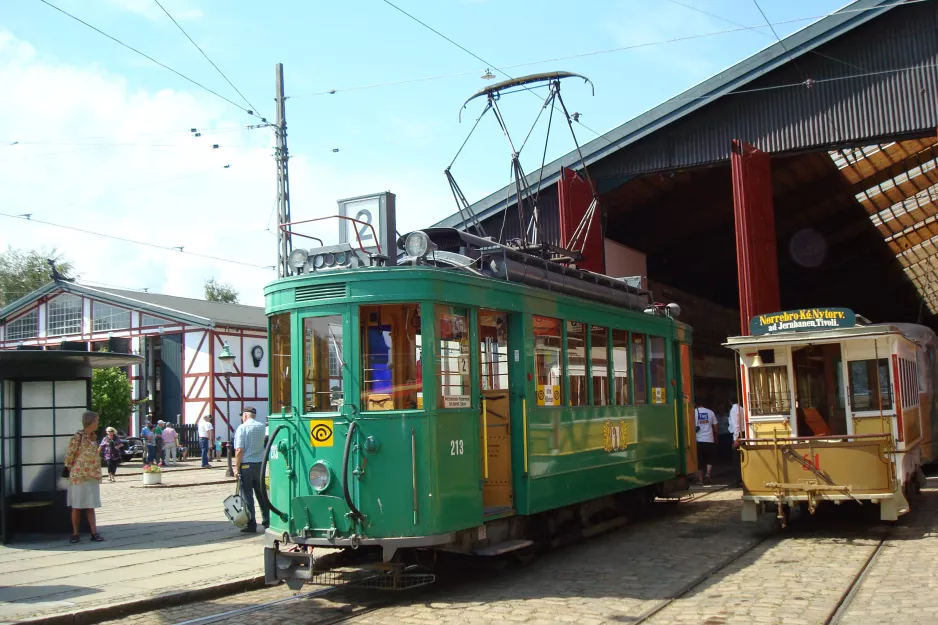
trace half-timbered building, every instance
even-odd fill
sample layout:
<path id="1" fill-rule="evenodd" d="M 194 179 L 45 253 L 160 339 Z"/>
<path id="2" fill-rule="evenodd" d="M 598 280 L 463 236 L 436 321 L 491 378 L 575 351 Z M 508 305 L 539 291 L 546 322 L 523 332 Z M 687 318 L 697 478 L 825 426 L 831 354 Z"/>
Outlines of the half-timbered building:
<path id="1" fill-rule="evenodd" d="M 144 364 L 127 368 L 136 409 L 128 420 L 130 430 L 137 433 L 147 416 L 176 423 L 192 424 L 205 414 L 213 414 L 216 432 L 224 441 L 228 439 L 228 406 L 233 416 L 232 428 L 239 424 L 237 416 L 244 405 L 254 406 L 261 421 L 266 421 L 268 400 L 267 357 L 268 346 L 266 318 L 262 307 L 222 303 L 160 294 L 95 287 L 56 280 L 0 310 L 0 349 L 105 351 L 137 354 L 144 357 Z M 226 388 L 226 377 L 219 356 L 226 343 L 236 359 Z"/>

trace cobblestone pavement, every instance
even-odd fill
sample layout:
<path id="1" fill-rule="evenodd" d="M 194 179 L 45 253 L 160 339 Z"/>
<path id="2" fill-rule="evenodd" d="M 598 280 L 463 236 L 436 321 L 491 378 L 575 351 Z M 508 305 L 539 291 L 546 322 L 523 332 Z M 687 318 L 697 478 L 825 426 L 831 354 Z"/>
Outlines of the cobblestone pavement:
<path id="1" fill-rule="evenodd" d="M 67 535 L 16 537 L 13 543 L 0 547 L 0 623 L 132 600 L 257 576 L 263 573 L 262 558 L 263 539 L 260 533 L 253 537 L 241 534 L 223 517 L 222 500 L 233 491 L 230 484 L 208 485 L 186 488 L 136 488 L 142 480 L 138 474 L 135 479 L 101 484 L 102 508 L 98 510 L 98 527 L 106 542 L 92 543 L 85 534 L 78 545 L 69 545 Z M 165 477 L 169 480 L 223 478 L 224 471 L 220 469 L 171 473 Z"/>
<path id="2" fill-rule="evenodd" d="M 222 623 L 317 623 L 346 613 L 354 623 L 375 625 L 433 623 L 529 623 L 630 624 L 643 619 L 650 624 L 734 625 L 739 624 L 813 625 L 824 623 L 884 535 L 888 540 L 846 613 L 843 624 L 938 624 L 938 479 L 932 478 L 919 501 L 913 501 L 914 511 L 891 531 L 889 525 L 878 521 L 878 508 L 822 508 L 815 517 L 795 518 L 787 531 L 771 533 L 739 521 L 739 490 L 727 490 L 673 507 L 656 517 L 545 555 L 526 568 L 482 572 L 462 572 L 454 577 L 444 572 L 436 586 L 404 595 L 365 593 L 349 597 L 339 593 L 284 604 L 264 611 L 234 616 Z M 282 586 L 112 621 L 110 625 L 166 625 L 293 596 Z M 373 601 L 395 600 L 395 604 L 354 616 L 354 612 Z"/>

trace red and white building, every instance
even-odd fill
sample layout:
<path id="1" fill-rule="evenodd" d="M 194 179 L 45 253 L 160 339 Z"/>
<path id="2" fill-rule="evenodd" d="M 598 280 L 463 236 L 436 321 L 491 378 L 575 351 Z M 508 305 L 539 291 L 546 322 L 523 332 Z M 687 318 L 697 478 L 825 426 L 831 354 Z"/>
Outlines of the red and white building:
<path id="1" fill-rule="evenodd" d="M 229 401 L 233 428 L 239 424 L 239 413 L 244 406 L 254 406 L 260 421 L 266 422 L 268 399 L 268 356 L 267 323 L 263 308 L 150 293 L 93 287 L 58 280 L 49 284 L 0 310 L 0 350 L 29 349 L 123 352 L 145 356 L 144 364 L 128 369 L 136 407 L 128 425 L 132 433 L 138 433 L 146 417 L 190 425 L 206 414 L 213 414 L 216 432 L 225 442 L 228 437 L 227 408 Z M 227 390 L 224 369 L 218 357 L 226 341 L 236 360 Z"/>

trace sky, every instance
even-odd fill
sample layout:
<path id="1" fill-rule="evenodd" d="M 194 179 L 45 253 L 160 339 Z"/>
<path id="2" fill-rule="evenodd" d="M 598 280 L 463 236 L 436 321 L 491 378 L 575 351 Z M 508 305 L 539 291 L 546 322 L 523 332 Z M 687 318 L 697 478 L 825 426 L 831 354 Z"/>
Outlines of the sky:
<path id="1" fill-rule="evenodd" d="M 585 143 L 775 42 L 759 7 L 782 38 L 846 4 L 846 0 L 630 0 L 592 0 L 575 4 L 550 0 L 394 0 L 394 4 L 470 51 L 461 49 L 381 0 L 278 0 L 276 6 L 238 0 L 163 0 L 159 2 L 251 104 L 247 104 L 153 0 L 21 0 L 5 3 L 0 16 L 0 248 L 53 250 L 72 263 L 82 283 L 201 298 L 208 278 L 233 285 L 244 304 L 263 305 L 263 287 L 275 278 L 276 248 L 274 136 L 268 128 L 247 129 L 260 121 L 244 108 L 274 120 L 275 63 L 284 65 L 293 220 L 336 214 L 338 199 L 386 191 L 396 193 L 399 232 L 429 226 L 457 210 L 444 174 L 485 104 L 474 100 L 457 119 L 464 100 L 490 83 L 481 77 L 489 69 L 500 78 L 540 72 L 566 70 L 590 77 L 596 94 L 579 80 L 566 81 L 561 90 L 569 110 L 580 113 L 576 139 Z M 484 117 L 451 170 L 471 203 L 509 183 L 510 149 L 492 115 Z M 524 137 L 541 108 L 542 100 L 523 92 L 504 96 L 501 105 L 514 140 Z M 545 147 L 546 114 L 522 150 L 522 164 L 529 173 L 539 167 Z M 575 147 L 562 118 L 555 117 L 545 155 L 548 162 Z M 54 9 L 51 3 L 235 103 L 230 103 Z M 304 232 L 335 240 L 339 222 L 325 221 Z"/>

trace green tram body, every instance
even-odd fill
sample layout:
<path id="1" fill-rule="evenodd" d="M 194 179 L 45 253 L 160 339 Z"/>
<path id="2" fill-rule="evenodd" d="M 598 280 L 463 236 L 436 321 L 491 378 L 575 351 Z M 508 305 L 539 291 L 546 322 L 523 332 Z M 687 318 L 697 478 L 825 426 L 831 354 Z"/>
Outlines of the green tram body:
<path id="1" fill-rule="evenodd" d="M 271 321 L 269 449 L 270 501 L 283 515 L 272 512 L 265 555 L 268 582 L 284 579 L 293 585 L 310 578 L 315 560 L 296 544 L 329 547 L 382 547 L 385 562 L 418 547 L 491 554 L 529 543 L 531 514 L 577 509 L 570 506 L 627 492 L 647 498 L 682 486 L 683 476 L 696 470 L 693 425 L 686 420 L 692 404 L 691 381 L 681 374 L 690 371 L 691 328 L 670 318 L 619 309 L 613 306 L 453 269 L 407 265 L 318 272 L 281 279 L 265 288 L 267 315 Z M 587 406 L 571 406 L 566 321 L 644 334 L 645 353 L 641 359 L 647 388 L 650 377 L 650 337 L 661 337 L 665 347 L 665 387 L 656 404 L 594 405 L 592 376 L 604 373 L 586 357 Z M 389 304 L 420 305 L 422 408 L 369 411 L 364 404 L 361 316 L 366 307 Z M 486 489 L 483 430 L 480 366 L 480 309 L 507 312 L 509 444 L 510 463 L 499 471 L 511 473 L 501 492 L 511 505 L 485 508 L 482 492 Z M 306 351 L 303 329 L 307 318 L 341 316 L 341 373 L 344 401 L 327 411 L 307 412 L 304 407 Z M 463 407 L 445 408 L 440 403 L 436 313 L 439 307 L 464 307 L 468 313 L 469 360 L 471 387 Z M 563 406 L 538 406 L 533 315 L 562 320 Z M 329 468 L 329 483 L 320 493 L 312 488 L 309 473 L 317 461 Z M 632 339 L 628 334 L 628 398 L 635 398 Z M 351 421 L 357 422 L 345 473 L 343 455 Z M 349 496 L 364 518 L 352 516 L 343 489 L 343 474 L 347 475 Z M 606 377 L 614 367 L 611 334 L 607 333 Z M 320 444 L 323 423 L 333 430 L 333 440 Z M 340 341 L 329 340 L 334 353 Z"/>

